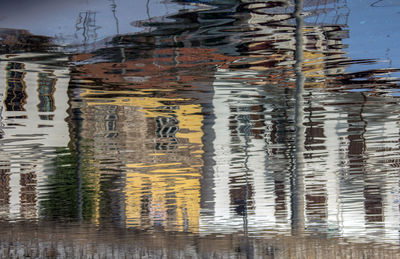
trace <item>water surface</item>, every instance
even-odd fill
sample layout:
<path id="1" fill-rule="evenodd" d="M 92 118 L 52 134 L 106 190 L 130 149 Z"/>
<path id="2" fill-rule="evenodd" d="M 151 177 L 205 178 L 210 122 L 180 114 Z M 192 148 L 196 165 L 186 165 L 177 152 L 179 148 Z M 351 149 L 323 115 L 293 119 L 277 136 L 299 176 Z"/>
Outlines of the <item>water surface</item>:
<path id="1" fill-rule="evenodd" d="M 2 254 L 14 256 L 96 256 L 106 254 L 116 256 L 195 256 L 212 257 L 237 256 L 275 258 L 309 257 L 345 258 L 351 254 L 356 258 L 397 257 L 400 237 L 399 170 L 400 164 L 399 131 L 399 51 L 393 48 L 400 37 L 380 14 L 384 13 L 392 19 L 398 18 L 399 6 L 392 1 L 349 3 L 343 0 L 317 1 L 233 1 L 145 1 L 134 4 L 148 12 L 127 13 L 123 7 L 133 4 L 127 1 L 72 2 L 62 23 L 65 29 L 47 27 L 5 17 L 5 28 L 0 30 L 0 88 L 2 100 L 0 134 L 0 218 L 4 229 Z M 364 9 L 374 15 L 366 21 L 359 18 Z M 374 33 L 390 35 L 386 38 L 373 37 Z M 375 25 L 366 29 L 363 24 L 373 21 Z M 117 21 L 115 31 L 106 27 Z M 14 239 L 21 242 L 9 249 Z M 57 36 L 61 29 L 65 37 Z"/>

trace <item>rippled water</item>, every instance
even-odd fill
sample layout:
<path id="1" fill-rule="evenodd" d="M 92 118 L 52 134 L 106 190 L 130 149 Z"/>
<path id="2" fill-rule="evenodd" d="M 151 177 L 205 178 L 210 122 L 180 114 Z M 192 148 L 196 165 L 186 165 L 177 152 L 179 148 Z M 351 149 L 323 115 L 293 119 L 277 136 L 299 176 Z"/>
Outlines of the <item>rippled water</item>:
<path id="1" fill-rule="evenodd" d="M 0 95 L 2 100 L 0 126 L 0 216 L 3 234 L 1 250 L 4 256 L 91 256 L 95 255 L 168 257 L 191 256 L 215 257 L 236 256 L 275 258 L 321 258 L 377 258 L 397 256 L 400 237 L 399 169 L 400 161 L 399 51 L 396 47 L 400 36 L 392 24 L 399 17 L 400 7 L 395 1 L 349 3 L 344 0 L 306 1 L 138 1 L 136 12 L 127 13 L 133 3 L 114 0 L 106 3 L 71 1 L 70 9 L 63 5 L 52 14 L 30 23 L 31 16 L 17 22 L 22 13 L 3 17 L 5 29 L 0 29 Z M 52 16 L 65 15 L 44 29 L 41 24 Z M 7 246 L 15 238 L 20 240 L 14 251 Z M 86 244 L 104 244 L 94 252 Z M 21 237 L 26 238 L 33 248 L 27 248 Z M 44 0 L 43 7 L 55 8 Z M 129 249 L 123 245 L 135 242 Z"/>

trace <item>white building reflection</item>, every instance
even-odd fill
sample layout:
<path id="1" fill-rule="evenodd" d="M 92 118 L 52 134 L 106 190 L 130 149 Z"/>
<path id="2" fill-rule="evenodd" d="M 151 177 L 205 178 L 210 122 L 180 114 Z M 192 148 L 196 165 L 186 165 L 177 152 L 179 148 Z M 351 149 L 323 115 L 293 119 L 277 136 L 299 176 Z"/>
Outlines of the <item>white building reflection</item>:
<path id="1" fill-rule="evenodd" d="M 0 154 L 1 168 L 1 195 L 0 199 L 1 217 L 12 219 L 27 218 L 38 218 L 38 196 L 45 177 L 45 168 L 50 159 L 49 151 L 53 151 L 58 147 L 66 147 L 69 141 L 69 135 L 68 126 L 65 120 L 67 116 L 68 100 L 67 91 L 69 78 L 67 69 L 46 69 L 35 63 L 23 63 L 11 60 L 7 61 L 8 57 L 3 57 L 5 61 L 0 62 L 1 124 Z"/>
<path id="2" fill-rule="evenodd" d="M 233 69 L 218 69 L 215 75 L 213 106 L 214 119 L 212 128 L 213 134 L 204 133 L 214 138 L 209 140 L 213 148 L 212 156 L 215 163 L 206 169 L 214 173 L 207 173 L 205 182 L 212 182 L 213 186 L 201 186 L 213 189 L 213 195 L 208 194 L 200 219 L 200 233 L 233 233 L 239 231 L 255 235 L 284 234 L 299 232 L 347 238 L 354 241 L 361 240 L 399 243 L 399 180 L 398 176 L 399 134 L 399 110 L 394 99 L 384 97 L 364 89 L 357 91 L 332 91 L 328 88 L 342 88 L 344 83 L 333 82 L 331 78 L 344 73 L 346 65 L 328 66 L 333 62 L 348 62 L 342 42 L 348 32 L 338 25 L 329 25 L 333 22 L 310 22 L 318 17 L 318 12 L 307 17 L 304 31 L 304 54 L 303 71 L 305 78 L 304 103 L 302 107 L 304 131 L 304 153 L 300 154 L 301 159 L 300 170 L 296 172 L 295 119 L 295 75 L 293 71 L 295 43 L 289 35 L 294 28 L 287 25 L 285 35 L 276 31 L 279 26 L 268 26 L 266 12 L 274 12 L 258 3 L 253 3 L 259 12 L 250 15 L 249 26 L 257 32 L 246 48 L 250 55 L 232 64 Z M 346 23 L 348 12 L 345 1 L 329 1 L 328 7 L 340 6 L 338 22 Z M 279 16 L 278 8 L 277 15 L 271 15 L 275 25 L 279 21 L 283 26 L 286 22 L 283 10 Z M 315 2 L 305 1 L 305 9 L 313 10 Z"/>
<path id="3" fill-rule="evenodd" d="M 285 90 L 277 88 L 267 90 L 247 83 L 256 75 L 249 71 L 240 74 L 226 70 L 221 70 L 216 73 L 214 85 L 215 90 L 213 104 L 215 117 L 213 127 L 215 136 L 213 158 L 213 199 L 206 202 L 214 205 L 203 211 L 200 220 L 200 233 L 233 233 L 237 231 L 246 231 L 255 235 L 273 233 L 285 234 L 293 232 L 294 207 L 301 206 L 299 218 L 303 219 L 302 231 L 306 233 L 320 233 L 347 238 L 351 240 L 368 240 L 397 243 L 399 239 L 399 185 L 398 170 L 399 136 L 398 110 L 393 100 L 362 93 L 330 93 L 329 91 L 313 89 L 305 91 L 306 103 L 304 108 L 305 144 L 304 163 L 300 172 L 303 176 L 297 186 L 293 186 L 293 144 L 295 135 L 290 123 L 293 123 L 294 109 L 291 100 L 293 91 L 287 92 L 287 100 L 278 100 Z M 375 105 L 381 105 L 385 111 L 376 109 Z M 299 199 L 295 200 L 292 195 L 299 195 Z M 277 98 L 271 98 L 276 93 Z"/>

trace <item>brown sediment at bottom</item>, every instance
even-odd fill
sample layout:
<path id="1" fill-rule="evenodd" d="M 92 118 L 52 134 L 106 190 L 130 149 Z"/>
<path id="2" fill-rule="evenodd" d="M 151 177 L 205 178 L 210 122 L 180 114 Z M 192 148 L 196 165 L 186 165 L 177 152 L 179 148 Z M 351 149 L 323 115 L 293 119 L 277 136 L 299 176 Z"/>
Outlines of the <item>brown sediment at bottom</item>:
<path id="1" fill-rule="evenodd" d="M 344 239 L 302 235 L 273 235 L 258 237 L 248 237 L 242 233 L 219 235 L 213 234 L 201 236 L 190 233 L 155 231 L 147 231 L 114 227 L 96 227 L 92 225 L 67 223 L 24 223 L 0 223 L 0 258 L 142 258 L 272 258 L 322 258 L 326 259 L 335 258 L 400 258 L 400 250 L 399 246 L 374 242 L 362 243 L 348 242 Z"/>

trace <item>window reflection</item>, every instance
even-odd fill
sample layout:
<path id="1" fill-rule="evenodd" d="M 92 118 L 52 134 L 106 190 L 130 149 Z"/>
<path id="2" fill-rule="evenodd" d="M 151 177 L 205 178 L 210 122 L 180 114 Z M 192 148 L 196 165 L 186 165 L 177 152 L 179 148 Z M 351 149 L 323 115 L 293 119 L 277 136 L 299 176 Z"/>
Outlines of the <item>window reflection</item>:
<path id="1" fill-rule="evenodd" d="M 26 86 L 23 81 L 24 72 L 16 71 L 25 67 L 22 63 L 13 62 L 9 62 L 6 67 L 7 73 L 7 87 L 5 101 L 4 100 L 6 111 L 25 111 L 24 106 L 26 102 L 27 95 L 25 91 Z"/>
<path id="2" fill-rule="evenodd" d="M 38 90 L 39 98 L 38 111 L 41 112 L 53 112 L 55 109 L 55 105 L 53 96 L 55 89 L 55 85 L 57 80 L 55 78 L 51 78 L 52 74 L 48 73 L 39 73 Z"/>

